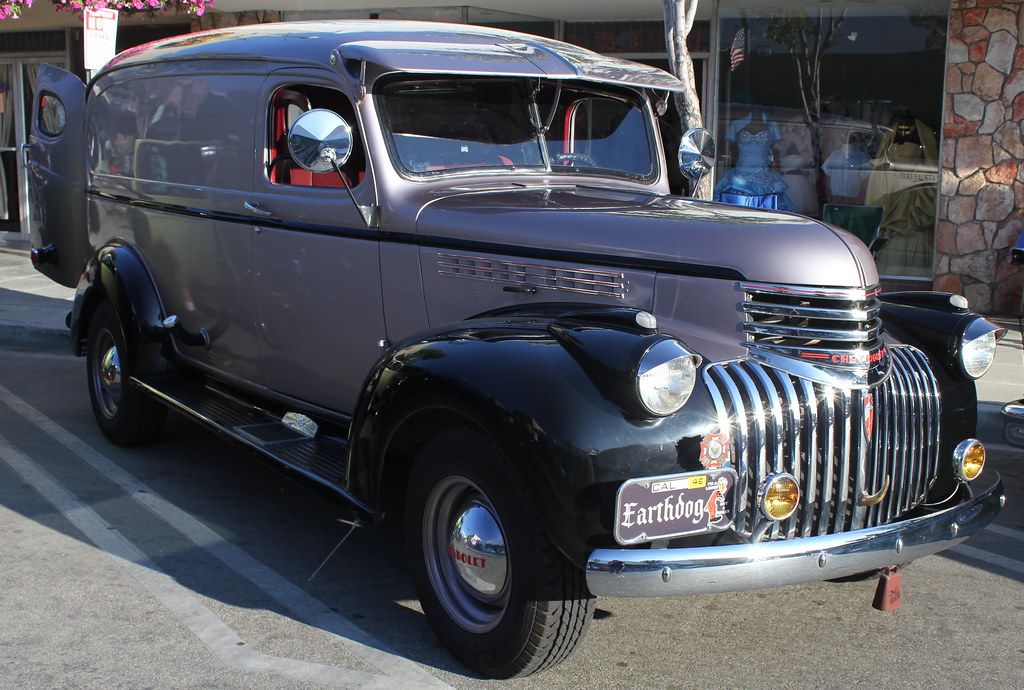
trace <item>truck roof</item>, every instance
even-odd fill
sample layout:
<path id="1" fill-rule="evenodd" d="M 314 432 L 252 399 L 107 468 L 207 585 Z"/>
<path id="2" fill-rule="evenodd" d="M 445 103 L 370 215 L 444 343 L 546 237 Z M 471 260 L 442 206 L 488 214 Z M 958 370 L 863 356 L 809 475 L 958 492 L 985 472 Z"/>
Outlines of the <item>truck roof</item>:
<path id="1" fill-rule="evenodd" d="M 657 68 L 603 55 L 563 42 L 516 32 L 460 24 L 385 20 L 338 20 L 248 25 L 187 34 L 146 44 L 120 53 L 103 68 L 101 74 L 122 68 L 158 62 L 204 60 L 277 60 L 285 64 L 309 64 L 328 65 L 332 54 L 343 60 L 365 61 L 376 66 L 378 73 L 399 72 L 524 76 L 598 81 L 671 91 L 682 90 L 683 84 L 673 76 Z"/>

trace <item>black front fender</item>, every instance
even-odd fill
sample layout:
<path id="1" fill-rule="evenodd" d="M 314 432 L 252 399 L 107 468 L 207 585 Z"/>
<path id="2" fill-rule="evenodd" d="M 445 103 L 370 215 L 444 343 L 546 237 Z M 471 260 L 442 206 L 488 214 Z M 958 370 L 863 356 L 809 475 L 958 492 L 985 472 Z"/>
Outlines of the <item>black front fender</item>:
<path id="1" fill-rule="evenodd" d="M 960 304 L 960 296 L 931 292 L 883 293 L 880 314 L 884 324 L 883 329 L 890 338 L 919 347 L 927 354 L 940 388 L 942 409 L 939 457 L 943 459 L 952 458 L 956 447 L 962 440 L 977 437 L 977 392 L 975 381 L 967 375 L 960 364 L 962 336 L 973 326 L 981 325 L 982 330 L 1000 331 L 998 327 Z M 932 500 L 941 500 L 953 493 L 958 485 L 950 462 L 943 462 L 937 479 L 930 494 Z"/>
<path id="2" fill-rule="evenodd" d="M 609 328 L 606 338 L 589 338 L 589 345 L 568 347 L 558 328 L 565 328 L 565 319 L 516 318 L 478 321 L 438 331 L 394 347 L 369 377 L 354 423 L 347 483 L 354 495 L 370 505 L 381 506 L 385 494 L 404 483 L 405 472 L 395 472 L 395 463 L 410 462 L 423 442 L 446 425 L 464 423 L 476 425 L 492 437 L 513 462 L 536 503 L 550 538 L 571 558 L 582 564 L 589 550 L 601 544 L 611 545 L 615 492 L 625 478 L 698 470 L 700 438 L 716 428 L 714 409 L 704 389 L 698 385 L 683 411 L 665 418 L 643 418 L 632 413 L 621 402 L 629 393 L 609 391 L 609 369 L 591 366 L 593 362 L 629 361 L 611 352 L 593 352 L 598 347 L 631 351 L 652 333 Z M 590 322 L 583 327 L 590 331 L 601 327 Z"/>

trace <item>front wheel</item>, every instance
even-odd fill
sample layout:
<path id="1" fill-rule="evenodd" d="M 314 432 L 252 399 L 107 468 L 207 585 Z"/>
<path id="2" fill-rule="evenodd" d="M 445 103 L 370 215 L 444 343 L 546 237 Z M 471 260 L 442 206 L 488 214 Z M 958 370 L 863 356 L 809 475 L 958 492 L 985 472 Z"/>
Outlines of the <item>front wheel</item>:
<path id="1" fill-rule="evenodd" d="M 87 372 L 90 398 L 95 418 L 103 433 L 114 443 L 125 446 L 144 443 L 157 437 L 163 428 L 167 409 L 130 384 L 129 378 L 137 374 L 120 320 L 110 302 L 104 301 L 96 309 L 90 323 L 87 348 Z"/>
<path id="2" fill-rule="evenodd" d="M 557 550 L 544 533 L 534 507 L 517 475 L 492 440 L 473 429 L 457 429 L 444 432 L 423 446 L 410 478 L 406 516 L 406 535 L 416 587 L 427 619 L 441 640 L 459 660 L 487 677 L 500 678 L 523 676 L 554 666 L 567 658 L 586 634 L 594 609 L 594 600 L 587 590 L 583 571 L 572 564 Z"/>

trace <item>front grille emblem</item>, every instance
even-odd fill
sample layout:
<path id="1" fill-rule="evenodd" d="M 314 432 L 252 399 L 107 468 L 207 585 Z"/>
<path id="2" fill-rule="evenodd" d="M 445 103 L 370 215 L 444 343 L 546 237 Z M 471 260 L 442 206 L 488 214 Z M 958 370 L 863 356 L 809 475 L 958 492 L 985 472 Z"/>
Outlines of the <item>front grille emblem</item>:
<path id="1" fill-rule="evenodd" d="M 865 439 L 869 441 L 872 440 L 874 423 L 875 411 L 873 398 L 873 394 L 869 393 L 863 397 L 863 407 L 864 421 L 863 426 L 865 434 Z"/>
<path id="2" fill-rule="evenodd" d="M 728 435 L 723 433 L 712 433 L 704 436 L 701 440 L 699 462 L 707 469 L 719 468 L 731 463 L 729 452 L 729 448 L 730 444 Z"/>

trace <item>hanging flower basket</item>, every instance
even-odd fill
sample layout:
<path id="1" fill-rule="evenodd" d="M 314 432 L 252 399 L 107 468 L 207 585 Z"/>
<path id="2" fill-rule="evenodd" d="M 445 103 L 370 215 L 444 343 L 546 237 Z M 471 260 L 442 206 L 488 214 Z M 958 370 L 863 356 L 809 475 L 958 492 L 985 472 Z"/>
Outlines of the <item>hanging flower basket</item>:
<path id="1" fill-rule="evenodd" d="M 212 0 L 50 0 L 58 10 L 81 13 L 88 9 L 115 9 L 123 16 L 128 17 L 138 14 L 154 17 L 169 13 L 201 16 L 207 8 L 213 5 Z M 32 5 L 33 0 L 0 0 L 0 19 L 19 18 L 23 9 Z"/>
<path id="2" fill-rule="evenodd" d="M 15 18 L 19 17 L 23 8 L 31 6 L 33 0 L 0 0 L 0 19 Z"/>

